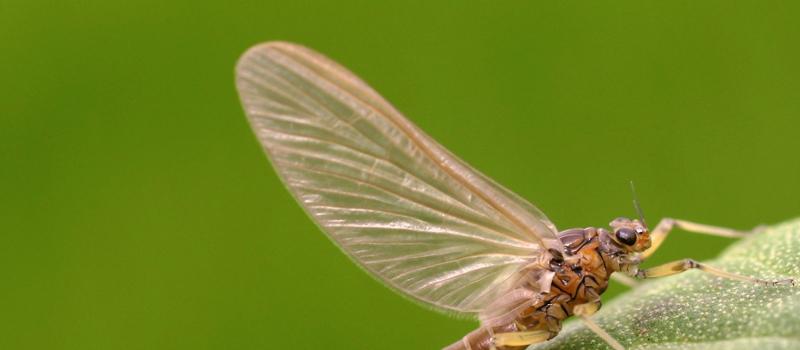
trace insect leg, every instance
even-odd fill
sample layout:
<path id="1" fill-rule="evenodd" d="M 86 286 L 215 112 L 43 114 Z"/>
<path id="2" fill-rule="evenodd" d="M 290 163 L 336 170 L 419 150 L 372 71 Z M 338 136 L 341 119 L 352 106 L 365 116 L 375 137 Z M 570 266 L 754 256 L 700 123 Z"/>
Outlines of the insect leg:
<path id="1" fill-rule="evenodd" d="M 650 232 L 651 240 L 651 247 L 642 253 L 641 257 L 645 259 L 654 253 L 659 247 L 673 228 L 679 228 L 692 233 L 698 233 L 731 238 L 739 238 L 747 236 L 749 232 L 744 232 L 731 229 L 701 224 L 678 219 L 668 218 L 663 218 L 654 229 Z"/>
<path id="2" fill-rule="evenodd" d="M 595 314 L 600 308 L 602 306 L 599 295 L 593 288 L 587 288 L 586 293 L 589 298 L 594 299 L 594 301 L 574 306 L 573 313 L 581 318 L 581 319 L 587 326 L 591 330 L 599 337 L 615 350 L 625 350 L 625 348 L 615 339 L 605 331 L 591 319 L 591 316 Z"/>
<path id="3" fill-rule="evenodd" d="M 587 315 L 578 315 L 590 330 L 591 330 L 599 337 L 615 350 L 625 350 L 624 346 L 622 346 L 619 342 L 606 332 L 598 325 Z"/>
<path id="4" fill-rule="evenodd" d="M 615 273 L 610 276 L 610 277 L 617 282 L 627 286 L 627 287 L 634 288 L 636 287 L 641 283 L 634 279 L 635 278 L 630 277 L 627 275 L 619 273 Z"/>
<path id="5" fill-rule="evenodd" d="M 637 271 L 634 276 L 639 279 L 658 277 L 668 276 L 680 273 L 692 269 L 697 269 L 711 274 L 716 276 L 735 280 L 746 281 L 769 286 L 796 285 L 793 278 L 771 281 L 732 273 L 704 264 L 698 262 L 692 259 L 683 259 L 654 267 Z"/>
<path id="6" fill-rule="evenodd" d="M 468 350 L 472 350 L 472 348 L 470 343 L 467 337 L 468 336 L 466 336 L 462 338 L 462 341 L 465 349 Z"/>
<path id="7" fill-rule="evenodd" d="M 497 333 L 494 337 L 494 345 L 499 347 L 514 346 L 525 346 L 546 341 L 550 338 L 551 334 L 549 331 L 543 330 L 534 330 L 528 331 L 502 333 Z"/>

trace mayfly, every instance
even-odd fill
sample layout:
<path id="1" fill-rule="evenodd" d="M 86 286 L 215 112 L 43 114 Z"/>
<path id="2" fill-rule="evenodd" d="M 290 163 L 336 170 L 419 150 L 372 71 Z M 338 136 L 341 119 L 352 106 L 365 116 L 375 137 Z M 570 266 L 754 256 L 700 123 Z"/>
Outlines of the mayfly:
<path id="1" fill-rule="evenodd" d="M 445 349 L 452 350 L 518 349 L 556 337 L 564 320 L 574 314 L 615 350 L 624 347 L 589 318 L 601 307 L 600 295 L 605 291 L 613 272 L 620 272 L 630 280 L 667 276 L 695 268 L 717 276 L 767 285 L 794 285 L 793 279 L 770 281 L 731 273 L 688 259 L 640 270 L 639 263 L 655 252 L 673 228 L 726 237 L 742 237 L 744 232 L 666 218 L 649 231 L 635 199 L 638 219 L 618 218 L 610 222 L 610 229 L 587 227 L 561 231 L 535 206 L 475 170 L 424 133 L 360 79 L 339 64 L 307 48 L 286 42 L 270 42 L 253 47 L 239 59 L 235 79 L 247 118 L 283 183 L 314 221 L 351 258 L 388 287 L 416 301 L 443 312 L 479 318 L 480 327 Z"/>

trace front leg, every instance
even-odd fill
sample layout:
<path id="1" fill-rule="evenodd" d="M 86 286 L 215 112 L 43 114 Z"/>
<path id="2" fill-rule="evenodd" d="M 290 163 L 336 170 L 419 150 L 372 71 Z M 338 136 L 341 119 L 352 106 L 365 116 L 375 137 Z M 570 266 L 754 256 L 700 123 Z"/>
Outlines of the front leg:
<path id="1" fill-rule="evenodd" d="M 732 238 L 739 238 L 747 236 L 749 232 L 744 232 L 726 228 L 701 224 L 679 219 L 667 218 L 663 218 L 654 229 L 650 232 L 651 244 L 650 248 L 642 252 L 642 258 L 645 259 L 654 253 L 663 242 L 673 228 L 678 228 L 689 232 L 705 234 L 716 236 Z"/>
<path id="2" fill-rule="evenodd" d="M 711 274 L 720 277 L 736 280 L 751 282 L 768 286 L 773 286 L 796 285 L 793 278 L 771 281 L 737 274 L 725 271 L 696 261 L 692 259 L 684 259 L 645 269 L 635 271 L 634 277 L 641 279 L 668 276 L 687 271 L 691 269 L 697 269 Z"/>

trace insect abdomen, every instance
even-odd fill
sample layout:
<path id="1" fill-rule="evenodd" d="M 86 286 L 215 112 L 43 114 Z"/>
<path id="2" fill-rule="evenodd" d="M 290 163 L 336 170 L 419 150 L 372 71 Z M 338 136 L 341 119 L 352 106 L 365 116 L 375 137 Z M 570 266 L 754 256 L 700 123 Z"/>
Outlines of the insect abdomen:
<path id="1" fill-rule="evenodd" d="M 608 286 L 609 271 L 598 249 L 600 245 L 598 232 L 592 228 L 574 229 L 563 231 L 559 236 L 565 246 L 567 255 L 562 261 L 554 259 L 551 263 L 551 269 L 555 272 L 550 289 L 538 302 L 521 311 L 515 322 L 491 328 L 494 333 L 516 332 L 530 330 L 544 330 L 550 332 L 550 338 L 554 337 L 560 332 L 563 321 L 573 314 L 573 308 L 577 305 L 597 300 L 599 296 Z M 444 350 L 491 350 L 491 336 L 485 326 L 481 327 Z M 524 350 L 526 346 L 520 347 L 503 347 L 499 350 Z"/>

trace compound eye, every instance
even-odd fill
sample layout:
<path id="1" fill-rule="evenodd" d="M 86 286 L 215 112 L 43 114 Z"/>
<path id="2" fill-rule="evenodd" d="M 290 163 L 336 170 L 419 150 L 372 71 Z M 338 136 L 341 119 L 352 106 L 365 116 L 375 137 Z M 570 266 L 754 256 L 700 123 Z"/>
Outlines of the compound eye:
<path id="1" fill-rule="evenodd" d="M 636 243 L 637 239 L 637 234 L 633 229 L 627 228 L 620 228 L 616 233 L 616 237 L 618 241 L 627 245 L 630 246 Z"/>

